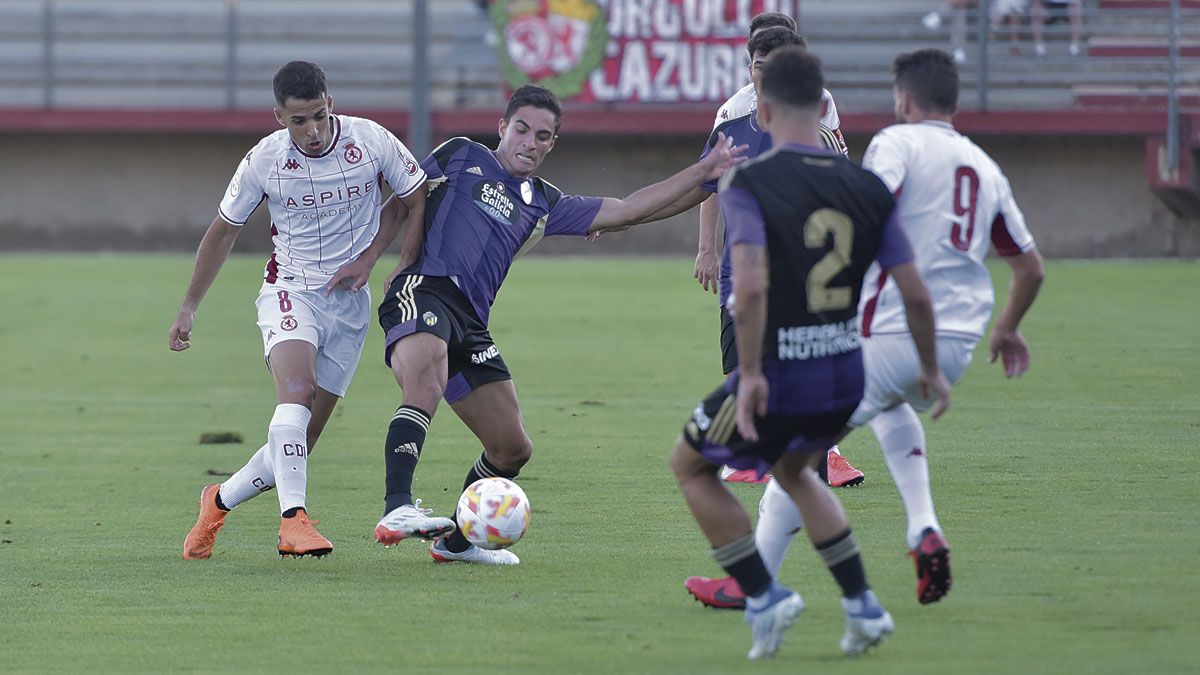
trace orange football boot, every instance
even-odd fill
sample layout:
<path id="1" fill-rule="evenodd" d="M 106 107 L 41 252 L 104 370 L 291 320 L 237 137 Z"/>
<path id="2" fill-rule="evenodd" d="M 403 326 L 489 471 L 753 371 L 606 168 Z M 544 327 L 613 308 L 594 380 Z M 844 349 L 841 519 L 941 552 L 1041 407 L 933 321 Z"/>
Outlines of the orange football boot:
<path id="1" fill-rule="evenodd" d="M 227 512 L 219 508 L 216 503 L 216 498 L 220 488 L 220 484 L 211 484 L 203 487 L 199 501 L 200 511 L 197 521 L 186 536 L 183 551 L 183 560 L 190 560 L 206 559 L 210 557 L 217 535 L 224 525 Z"/>
<path id="2" fill-rule="evenodd" d="M 278 553 L 282 556 L 323 556 L 331 552 L 333 548 L 332 543 L 318 532 L 314 526 L 320 521 L 309 519 L 306 509 L 299 509 L 295 516 L 291 518 L 282 518 L 279 533 Z"/>

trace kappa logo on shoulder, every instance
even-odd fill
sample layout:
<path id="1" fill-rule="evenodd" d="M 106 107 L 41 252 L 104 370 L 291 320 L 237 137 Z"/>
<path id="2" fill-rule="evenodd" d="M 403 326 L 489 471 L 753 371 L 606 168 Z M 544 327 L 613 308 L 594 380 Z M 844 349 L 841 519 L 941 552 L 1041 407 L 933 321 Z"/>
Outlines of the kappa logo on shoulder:
<path id="1" fill-rule="evenodd" d="M 283 166 L 283 170 L 297 170 L 303 168 L 301 164 L 294 158 L 289 157 L 287 161 Z"/>

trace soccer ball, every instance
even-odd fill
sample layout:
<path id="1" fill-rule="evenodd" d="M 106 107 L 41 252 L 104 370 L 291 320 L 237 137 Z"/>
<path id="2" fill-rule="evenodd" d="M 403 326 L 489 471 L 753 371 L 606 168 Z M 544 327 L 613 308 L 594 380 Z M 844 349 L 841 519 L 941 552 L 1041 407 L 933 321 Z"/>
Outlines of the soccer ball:
<path id="1" fill-rule="evenodd" d="M 527 530 L 530 518 L 529 502 L 525 492 L 515 483 L 505 478 L 487 477 L 472 483 L 462 494 L 459 500 L 456 513 L 459 530 L 469 542 L 481 548 L 494 550 L 508 547 L 520 540 Z"/>

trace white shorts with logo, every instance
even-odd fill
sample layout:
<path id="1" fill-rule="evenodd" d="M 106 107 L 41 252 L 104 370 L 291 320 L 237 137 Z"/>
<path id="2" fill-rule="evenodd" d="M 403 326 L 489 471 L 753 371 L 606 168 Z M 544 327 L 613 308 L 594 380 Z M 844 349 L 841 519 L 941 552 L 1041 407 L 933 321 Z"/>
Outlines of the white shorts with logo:
<path id="1" fill-rule="evenodd" d="M 920 362 L 915 344 L 909 334 L 877 335 L 861 340 L 866 382 L 863 398 L 847 425 L 854 427 L 864 426 L 879 413 L 897 403 L 906 401 L 918 412 L 925 412 L 936 400 L 922 397 L 919 384 Z M 970 363 L 978 340 L 970 337 L 937 336 L 936 341 L 938 361 L 945 377 L 954 385 L 962 377 Z"/>
<path id="2" fill-rule="evenodd" d="M 272 349 L 279 343 L 290 340 L 302 340 L 316 347 L 316 373 L 318 386 L 340 397 L 345 395 L 359 363 L 370 323 L 372 306 L 369 287 L 365 286 L 357 291 L 338 289 L 326 296 L 324 290 L 291 290 L 264 283 L 257 298 L 258 324 L 263 337 L 264 353 L 268 360 Z"/>

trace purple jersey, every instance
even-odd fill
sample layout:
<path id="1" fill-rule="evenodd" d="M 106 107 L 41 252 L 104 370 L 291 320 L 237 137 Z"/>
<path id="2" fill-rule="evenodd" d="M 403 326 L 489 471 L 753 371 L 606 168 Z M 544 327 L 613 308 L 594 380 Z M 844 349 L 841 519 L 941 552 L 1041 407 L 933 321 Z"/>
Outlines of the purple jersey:
<path id="1" fill-rule="evenodd" d="M 876 176 L 834 153 L 822 149 L 785 145 L 730 170 L 721 180 L 721 206 L 726 225 L 727 250 L 738 244 L 766 246 L 770 281 L 763 349 L 763 372 L 771 383 L 768 414 L 805 414 L 827 412 L 855 406 L 862 395 L 864 380 L 857 320 L 857 306 L 866 270 L 874 262 L 885 268 L 913 261 L 913 253 L 896 217 L 893 196 Z"/>
<path id="2" fill-rule="evenodd" d="M 747 159 L 752 159 L 770 150 L 772 146 L 771 137 L 756 124 L 756 109 L 747 114 L 724 122 L 716 127 L 711 134 L 701 154 L 701 159 L 707 156 L 718 140 L 718 133 L 724 133 L 727 138 L 731 138 L 735 146 L 748 145 L 746 155 Z M 726 234 L 719 271 L 720 307 L 726 307 L 731 288 L 731 271 L 730 248 Z M 718 190 L 717 181 L 713 180 L 702 184 L 702 189 L 715 194 Z"/>
<path id="3" fill-rule="evenodd" d="M 479 319 L 486 325 L 494 299 L 515 257 L 535 245 L 543 236 L 564 235 L 585 235 L 601 206 L 602 198 L 567 195 L 539 177 L 521 178 L 511 176 L 500 164 L 489 148 L 460 136 L 443 143 L 421 163 L 428 177 L 430 193 L 425 212 L 425 236 L 421 256 L 404 273 L 451 278 L 469 299 Z"/>

